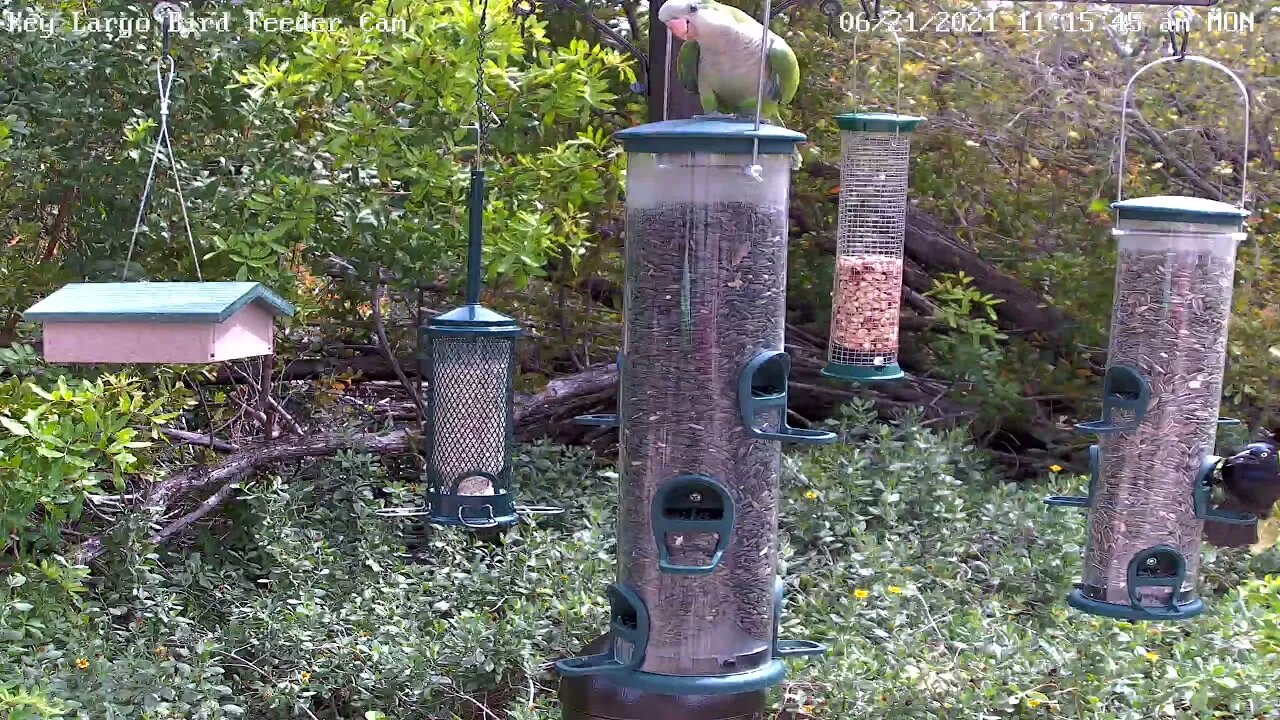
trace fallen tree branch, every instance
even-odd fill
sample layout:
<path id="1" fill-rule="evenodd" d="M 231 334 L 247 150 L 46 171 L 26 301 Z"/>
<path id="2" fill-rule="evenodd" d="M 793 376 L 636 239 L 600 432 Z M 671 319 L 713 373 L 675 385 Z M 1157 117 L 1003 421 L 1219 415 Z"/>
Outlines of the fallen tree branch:
<path id="1" fill-rule="evenodd" d="M 173 505 L 193 493 L 215 486 L 221 488 L 194 510 L 152 536 L 166 539 L 210 512 L 227 499 L 234 490 L 233 485 L 240 483 L 262 469 L 271 465 L 333 455 L 341 451 L 350 450 L 378 455 L 403 455 L 415 451 L 417 434 L 407 429 L 388 432 L 351 433 L 342 431 L 282 438 L 250 445 L 212 464 L 191 467 L 154 484 L 146 495 L 143 508 L 153 523 Z M 575 397 L 595 395 L 616 385 L 617 365 L 593 367 L 584 373 L 553 380 L 539 394 L 523 396 L 517 400 L 515 419 L 518 426 Z M 108 532 L 87 539 L 69 553 L 69 557 L 80 563 L 88 563 L 105 552 L 105 538 Z M 187 525 L 173 527 L 185 521 Z"/>
<path id="2" fill-rule="evenodd" d="M 161 544 L 195 522 L 204 517 L 230 499 L 234 493 L 240 486 L 240 482 L 229 482 L 204 501 L 193 510 L 179 518 L 149 538 L 152 544 Z"/>
<path id="3" fill-rule="evenodd" d="M 221 452 L 235 452 L 241 450 L 238 445 L 217 439 L 208 434 L 197 433 L 171 428 L 161 428 L 160 433 L 172 440 L 182 444 L 209 448 Z"/>
<path id="4" fill-rule="evenodd" d="M 371 310 L 380 349 L 400 382 L 412 400 L 417 411 L 419 421 L 425 422 L 427 418 L 427 410 L 417 386 L 410 381 L 396 357 L 388 339 L 381 310 L 381 303 L 386 286 L 383 282 L 377 282 L 373 293 Z"/>

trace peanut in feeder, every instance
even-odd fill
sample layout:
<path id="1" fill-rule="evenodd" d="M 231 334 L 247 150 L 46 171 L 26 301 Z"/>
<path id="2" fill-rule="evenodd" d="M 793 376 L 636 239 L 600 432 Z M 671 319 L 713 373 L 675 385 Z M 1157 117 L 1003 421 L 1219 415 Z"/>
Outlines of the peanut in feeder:
<path id="1" fill-rule="evenodd" d="M 821 373 L 828 377 L 858 381 L 890 380 L 904 376 L 898 365 L 898 332 L 903 266 L 903 244 L 907 195 L 910 133 L 924 118 L 884 113 L 852 113 L 836 117 L 842 138 L 842 163 L 836 269 L 834 285 L 828 363 Z"/>
<path id="2" fill-rule="evenodd" d="M 1076 426 L 1100 437 L 1091 455 L 1093 479 L 1088 498 L 1049 498 L 1051 505 L 1089 507 L 1083 580 L 1069 596 L 1071 606 L 1093 614 L 1136 620 L 1171 620 L 1191 617 L 1204 610 L 1196 585 L 1204 520 L 1247 523 L 1254 518 L 1210 507 L 1209 493 L 1219 458 L 1213 456 L 1221 397 L 1237 244 L 1244 239 L 1244 189 L 1239 206 L 1201 198 L 1162 196 L 1124 200 L 1122 186 L 1116 204 L 1117 269 L 1107 369 L 1104 379 L 1103 419 Z M 1134 81 L 1151 67 L 1180 59 L 1172 56 L 1144 66 L 1130 80 L 1123 96 L 1119 178 L 1123 178 L 1124 120 Z M 1208 65 L 1229 75 L 1245 98 L 1245 158 L 1248 146 L 1248 92 L 1239 79 L 1224 66 L 1204 58 L 1187 55 L 1184 59 Z"/>

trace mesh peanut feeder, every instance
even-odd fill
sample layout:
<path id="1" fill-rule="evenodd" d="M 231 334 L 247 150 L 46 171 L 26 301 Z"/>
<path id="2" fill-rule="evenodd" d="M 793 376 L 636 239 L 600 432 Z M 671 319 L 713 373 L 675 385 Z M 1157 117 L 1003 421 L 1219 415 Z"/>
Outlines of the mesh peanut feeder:
<path id="1" fill-rule="evenodd" d="M 837 248 L 828 362 L 822 375 L 852 381 L 892 380 L 904 376 L 898 364 L 899 321 L 903 267 L 903 244 L 908 183 L 910 134 L 923 118 L 889 113 L 852 113 L 836 117 L 842 140 L 842 165 Z"/>
<path id="2" fill-rule="evenodd" d="M 1104 377 L 1102 419 L 1076 426 L 1100 438 L 1090 460 L 1094 477 L 1088 498 L 1050 498 L 1050 504 L 1089 508 L 1082 583 L 1069 595 L 1069 604 L 1088 613 L 1134 620 L 1170 620 L 1192 617 L 1204 609 L 1195 587 L 1204 521 L 1249 522 L 1254 518 L 1213 508 L 1208 501 L 1213 471 L 1220 459 L 1213 456 L 1222 390 L 1237 243 L 1244 239 L 1244 189 L 1239 206 L 1200 198 L 1163 196 L 1124 200 L 1122 187 L 1116 204 L 1117 267 L 1107 370 Z M 1125 117 L 1134 81 L 1152 67 L 1179 59 L 1172 56 L 1144 66 L 1130 80 L 1123 99 L 1119 178 L 1124 178 Z M 1188 56 L 1183 59 L 1206 64 L 1229 75 L 1244 96 L 1245 158 L 1248 150 L 1248 93 L 1242 82 L 1224 66 L 1202 57 Z"/>

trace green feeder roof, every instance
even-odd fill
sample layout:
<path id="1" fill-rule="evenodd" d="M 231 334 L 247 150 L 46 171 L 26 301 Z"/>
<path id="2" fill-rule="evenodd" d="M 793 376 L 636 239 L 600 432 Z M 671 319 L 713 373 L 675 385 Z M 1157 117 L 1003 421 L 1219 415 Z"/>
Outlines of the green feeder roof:
<path id="1" fill-rule="evenodd" d="M 1205 224 L 1227 226 L 1238 228 L 1249 215 L 1249 211 L 1227 203 L 1200 198 L 1179 196 L 1154 196 L 1142 198 L 1132 198 L 1114 203 L 1110 206 L 1117 210 L 1120 220 L 1132 220 Z"/>
<path id="2" fill-rule="evenodd" d="M 494 334 L 517 335 L 521 333 L 520 327 L 513 319 L 479 305 L 469 304 L 444 313 L 430 320 L 426 327 L 427 332 L 450 333 L 469 333 L 474 332 Z"/>
<path id="3" fill-rule="evenodd" d="M 793 154 L 796 144 L 806 140 L 805 134 L 765 123 L 756 132 L 753 120 L 712 117 L 697 117 L 651 123 L 619 131 L 615 136 L 621 141 L 627 152 L 657 153 L 676 152 L 695 152 L 737 154 L 752 154 L 755 139 L 759 139 L 759 154 Z"/>
<path id="4" fill-rule="evenodd" d="M 24 318 L 31 321 L 91 322 L 218 323 L 225 321 L 251 303 L 260 303 L 274 315 L 293 315 L 295 307 L 258 282 L 121 282 L 117 283 L 81 283 L 69 284 L 39 302 L 24 313 Z"/>
<path id="5" fill-rule="evenodd" d="M 870 132 L 911 132 L 919 123 L 925 121 L 925 117 L 876 112 L 867 113 L 848 113 L 835 116 L 837 124 L 840 130 Z"/>

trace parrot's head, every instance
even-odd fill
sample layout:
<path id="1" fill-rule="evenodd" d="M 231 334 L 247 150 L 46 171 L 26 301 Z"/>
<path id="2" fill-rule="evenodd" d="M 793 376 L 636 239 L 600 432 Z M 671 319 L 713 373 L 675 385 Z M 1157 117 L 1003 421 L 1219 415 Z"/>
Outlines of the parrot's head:
<path id="1" fill-rule="evenodd" d="M 705 35 L 719 25 L 732 25 L 734 21 L 732 16 L 726 12 L 724 6 L 714 0 L 666 0 L 659 10 L 658 17 L 671 31 L 673 35 L 683 40 L 697 40 L 700 35 Z"/>

